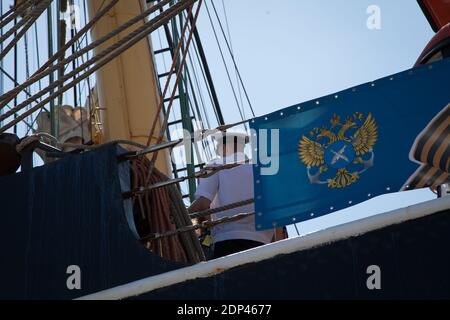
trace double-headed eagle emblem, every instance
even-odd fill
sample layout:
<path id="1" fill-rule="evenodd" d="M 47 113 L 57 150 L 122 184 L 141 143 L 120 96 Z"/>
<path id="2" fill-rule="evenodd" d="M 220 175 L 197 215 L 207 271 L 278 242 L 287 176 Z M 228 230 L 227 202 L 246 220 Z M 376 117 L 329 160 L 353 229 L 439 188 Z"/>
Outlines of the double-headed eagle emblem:
<path id="1" fill-rule="evenodd" d="M 311 183 L 318 184 L 327 184 L 329 188 L 344 188 L 358 181 L 362 173 L 374 165 L 374 153 L 373 149 L 378 139 L 378 132 L 376 123 L 371 113 L 364 119 L 363 113 L 356 112 L 351 116 L 347 117 L 344 122 L 336 113 L 330 121 L 331 126 L 328 129 L 325 125 L 321 128 L 315 128 L 306 135 L 303 135 L 299 143 L 299 151 L 300 159 L 307 168 L 308 177 Z"/>

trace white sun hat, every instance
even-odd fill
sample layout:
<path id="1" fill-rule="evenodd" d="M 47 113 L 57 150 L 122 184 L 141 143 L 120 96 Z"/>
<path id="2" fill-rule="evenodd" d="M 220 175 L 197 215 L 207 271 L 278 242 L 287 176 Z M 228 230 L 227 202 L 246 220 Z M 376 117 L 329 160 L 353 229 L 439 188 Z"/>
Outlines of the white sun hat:
<path id="1" fill-rule="evenodd" d="M 227 132 L 219 131 L 221 132 L 214 133 L 212 136 L 217 143 L 219 145 L 223 144 L 224 139 L 225 137 L 225 142 L 229 141 L 230 142 L 235 141 L 239 144 L 245 145 L 245 144 L 249 143 L 250 138 L 248 134 L 244 132 L 237 132 L 225 131 Z M 237 138 L 238 139 L 233 139 L 233 138 Z"/>

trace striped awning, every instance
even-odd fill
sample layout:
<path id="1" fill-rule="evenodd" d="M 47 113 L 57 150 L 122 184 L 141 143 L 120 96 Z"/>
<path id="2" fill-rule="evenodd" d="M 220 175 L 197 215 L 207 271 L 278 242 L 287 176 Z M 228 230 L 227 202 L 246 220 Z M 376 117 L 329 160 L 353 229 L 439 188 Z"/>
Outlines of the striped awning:
<path id="1" fill-rule="evenodd" d="M 411 150 L 410 156 L 411 160 L 420 163 L 421 167 L 410 177 L 403 188 L 403 190 L 411 190 L 421 188 L 429 187 L 435 191 L 439 185 L 449 181 L 450 173 L 450 104 L 448 104 L 428 125 L 418 136 Z"/>

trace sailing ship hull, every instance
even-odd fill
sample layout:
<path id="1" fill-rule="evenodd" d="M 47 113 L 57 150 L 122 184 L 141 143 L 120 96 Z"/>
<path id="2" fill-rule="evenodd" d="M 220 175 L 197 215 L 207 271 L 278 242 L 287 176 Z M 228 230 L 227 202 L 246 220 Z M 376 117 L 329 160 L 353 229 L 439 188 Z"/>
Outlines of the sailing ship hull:
<path id="1" fill-rule="evenodd" d="M 77 155 L 70 155 L 56 162 L 24 172 L 0 178 L 1 217 L 0 230 L 0 249 L 1 253 L 0 274 L 0 299 L 71 299 L 139 279 L 178 268 L 183 265 L 164 260 L 148 251 L 137 239 L 133 227 L 130 206 L 121 197 L 122 188 L 129 188 L 129 168 L 125 163 L 120 164 L 117 159 L 117 147 L 111 144 L 93 151 Z M 79 289 L 74 277 L 79 277 Z M 75 274 L 74 270 L 78 270 L 80 274 Z"/>
<path id="2" fill-rule="evenodd" d="M 331 243 L 276 256 L 259 262 L 245 264 L 208 277 L 183 282 L 129 298 L 148 299 L 247 299 L 251 300 L 332 299 L 450 299 L 450 256 L 448 252 L 450 241 L 450 210 L 445 210 L 428 216 L 394 225 Z M 301 236 L 297 242 L 303 241 Z"/>
<path id="3" fill-rule="evenodd" d="M 78 155 L 71 155 L 57 162 L 26 172 L 0 178 L 2 213 L 0 240 L 2 259 L 0 266 L 0 299 L 70 299 L 79 297 L 105 299 L 314 299 L 435 299 L 450 298 L 450 256 L 447 251 L 450 240 L 450 198 L 444 198 L 397 212 L 387 213 L 297 238 L 286 240 L 219 259 L 190 266 L 170 262 L 151 253 L 138 242 L 127 203 L 120 195 L 129 185 L 128 165 L 117 161 L 117 146 L 109 145 L 98 149 Z M 80 288 L 71 286 L 73 266 L 79 267 Z M 372 287 L 373 270 L 379 270 L 379 283 Z"/>

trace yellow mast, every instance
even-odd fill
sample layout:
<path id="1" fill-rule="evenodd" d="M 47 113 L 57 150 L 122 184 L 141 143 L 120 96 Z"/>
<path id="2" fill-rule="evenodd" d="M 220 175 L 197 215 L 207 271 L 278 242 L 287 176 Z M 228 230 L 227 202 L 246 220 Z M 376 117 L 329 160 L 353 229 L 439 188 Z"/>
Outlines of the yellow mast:
<path id="1" fill-rule="evenodd" d="M 131 140 L 142 144 L 146 144 L 154 116 L 161 117 L 155 113 L 160 100 L 155 69 L 153 53 L 150 41 L 146 38 L 138 43 L 105 66 L 96 73 L 98 96 L 102 134 L 97 141 L 103 143 L 114 140 L 123 139 Z M 139 0 L 120 0 L 110 12 L 97 22 L 91 32 L 93 41 L 110 32 L 142 12 L 144 3 Z M 170 175 L 170 158 L 168 152 L 159 152 L 156 167 L 166 175 Z M 118 41 L 138 27 L 142 26 L 143 22 L 139 22 L 122 33 L 114 37 L 102 45 L 96 48 L 96 53 Z M 90 20 L 97 13 L 104 0 L 88 0 Z M 162 121 L 158 121 L 156 135 L 160 130 Z M 157 139 L 153 136 L 152 143 Z"/>

